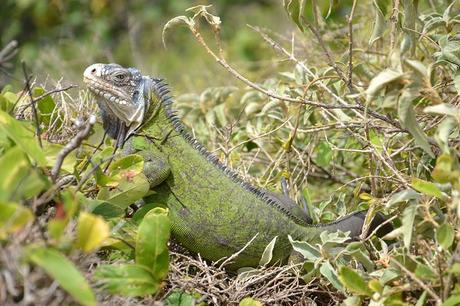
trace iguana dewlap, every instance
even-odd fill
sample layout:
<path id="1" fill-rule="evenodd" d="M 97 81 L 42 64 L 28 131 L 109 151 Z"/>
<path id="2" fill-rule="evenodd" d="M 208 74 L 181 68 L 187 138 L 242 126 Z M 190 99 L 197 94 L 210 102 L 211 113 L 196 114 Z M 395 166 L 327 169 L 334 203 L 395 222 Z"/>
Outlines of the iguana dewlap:
<path id="1" fill-rule="evenodd" d="M 293 251 L 287 235 L 291 235 L 294 240 L 317 241 L 322 231 L 350 231 L 350 238 L 357 238 L 361 233 L 366 211 L 357 212 L 331 223 L 310 225 L 305 214 L 299 207 L 283 201 L 282 196 L 274 195 L 251 185 L 244 181 L 233 171 L 219 162 L 218 158 L 208 152 L 187 130 L 175 114 L 167 85 L 162 80 L 142 75 L 136 68 L 124 68 L 116 64 L 93 64 L 84 71 L 84 81 L 95 96 L 101 111 L 104 128 L 109 135 L 117 140 L 117 145 L 122 146 L 126 139 L 130 138 L 124 147 L 127 152 L 140 154 L 145 158 L 144 172 L 156 194 L 147 199 L 149 203 L 162 203 L 169 208 L 173 234 L 178 241 L 191 251 L 198 253 L 206 259 L 213 261 L 230 256 L 243 248 L 252 238 L 256 237 L 248 247 L 236 258 L 231 268 L 257 265 L 266 246 L 274 237 L 278 236 L 273 252 L 273 262 L 285 262 Z M 382 214 L 377 214 L 371 224 L 369 233 L 385 220 Z M 380 229 L 379 234 L 387 233 L 392 225 L 386 225 Z"/>

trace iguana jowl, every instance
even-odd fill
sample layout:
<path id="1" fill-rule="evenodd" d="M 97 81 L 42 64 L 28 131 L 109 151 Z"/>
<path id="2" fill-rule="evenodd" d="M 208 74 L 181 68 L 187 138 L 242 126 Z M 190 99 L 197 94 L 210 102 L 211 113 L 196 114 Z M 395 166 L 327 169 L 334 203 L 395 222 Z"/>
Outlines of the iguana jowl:
<path id="1" fill-rule="evenodd" d="M 84 71 L 84 81 L 97 98 L 97 102 L 101 110 L 104 129 L 112 137 L 117 140 L 117 145 L 122 146 L 125 140 L 130 137 L 125 146 L 125 151 L 141 154 L 145 158 L 144 171 L 155 194 L 147 201 L 155 203 L 163 203 L 169 208 L 173 234 L 178 241 L 191 251 L 199 253 L 208 260 L 217 260 L 235 253 L 256 236 L 252 243 L 236 258 L 231 268 L 257 265 L 266 246 L 274 237 L 278 236 L 273 252 L 273 261 L 285 262 L 291 253 L 292 248 L 288 239 L 289 234 L 294 240 L 317 241 L 322 231 L 350 231 L 350 237 L 355 238 L 360 235 L 366 213 L 365 211 L 357 212 L 331 223 L 311 225 L 308 217 L 298 205 L 288 198 L 262 190 L 243 181 L 234 171 L 220 163 L 218 159 L 207 151 L 199 142 L 190 135 L 175 114 L 168 87 L 164 81 L 143 75 L 136 68 L 124 68 L 116 64 L 93 64 Z M 385 219 L 378 213 L 370 225 L 371 231 Z M 392 226 L 388 225 L 381 228 L 380 233 L 386 233 Z"/>

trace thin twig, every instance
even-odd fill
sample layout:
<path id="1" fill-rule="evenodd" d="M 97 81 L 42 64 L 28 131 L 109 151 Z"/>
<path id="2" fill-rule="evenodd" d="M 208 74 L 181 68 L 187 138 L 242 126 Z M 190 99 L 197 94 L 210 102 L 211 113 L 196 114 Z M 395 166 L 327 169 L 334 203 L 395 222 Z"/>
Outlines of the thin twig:
<path id="1" fill-rule="evenodd" d="M 36 130 L 36 134 L 38 141 L 39 144 L 41 148 L 43 147 L 41 137 L 41 133 L 39 124 L 37 111 L 35 105 L 36 104 L 32 104 L 32 112 L 34 117 L 34 121 Z M 23 74 L 24 74 L 27 92 L 31 101 L 33 101 L 32 91 L 31 89 L 30 82 L 30 78 L 32 78 L 28 76 L 26 65 L 24 61 L 22 63 Z"/>
<path id="2" fill-rule="evenodd" d="M 390 258 L 391 262 L 395 264 L 402 270 L 412 279 L 417 283 L 431 296 L 436 300 L 436 305 L 441 305 L 442 301 L 440 297 L 428 286 L 413 273 L 395 259 L 394 258 Z"/>
<path id="3" fill-rule="evenodd" d="M 77 134 L 73 139 L 64 146 L 58 154 L 56 161 L 51 171 L 51 177 L 54 182 L 56 181 L 58 175 L 64 160 L 67 155 L 74 150 L 80 146 L 84 139 L 86 139 L 90 132 L 93 126 L 96 122 L 96 115 L 91 115 L 85 127 L 79 132 Z"/>

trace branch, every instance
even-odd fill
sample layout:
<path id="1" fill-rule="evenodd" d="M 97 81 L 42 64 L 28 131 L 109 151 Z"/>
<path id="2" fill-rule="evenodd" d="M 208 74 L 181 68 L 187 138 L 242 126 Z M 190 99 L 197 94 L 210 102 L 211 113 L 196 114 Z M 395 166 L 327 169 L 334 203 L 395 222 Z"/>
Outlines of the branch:
<path id="1" fill-rule="evenodd" d="M 51 171 L 51 177 L 54 183 L 56 180 L 64 160 L 67 155 L 74 150 L 80 146 L 83 141 L 89 134 L 93 126 L 96 122 L 96 115 L 91 115 L 86 126 L 80 131 L 77 134 L 71 141 L 66 144 L 62 150 L 58 154 L 56 162 L 53 167 Z"/>

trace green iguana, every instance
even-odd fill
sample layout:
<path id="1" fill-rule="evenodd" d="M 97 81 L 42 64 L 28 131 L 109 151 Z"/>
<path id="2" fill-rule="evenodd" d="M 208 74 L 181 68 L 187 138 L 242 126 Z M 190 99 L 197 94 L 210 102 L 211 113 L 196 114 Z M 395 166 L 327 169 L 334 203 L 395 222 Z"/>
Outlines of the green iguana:
<path id="1" fill-rule="evenodd" d="M 296 240 L 316 242 L 323 231 L 349 231 L 352 239 L 360 235 L 367 211 L 361 211 L 351 214 L 331 223 L 312 225 L 309 217 L 295 202 L 285 196 L 260 189 L 244 181 L 232 170 L 224 165 L 191 135 L 177 117 L 172 105 L 168 87 L 163 80 L 142 75 L 136 68 L 124 68 L 116 64 L 93 64 L 84 71 L 84 81 L 95 96 L 102 115 L 103 126 L 107 134 L 115 139 L 118 147 L 122 147 L 126 139 L 130 138 L 124 147 L 125 153 L 137 153 L 144 157 L 144 172 L 155 192 L 147 202 L 163 203 L 168 207 L 173 236 L 184 246 L 193 252 L 200 253 L 203 258 L 214 261 L 231 255 L 241 250 L 252 238 L 253 240 L 234 260 L 231 269 L 246 266 L 257 266 L 264 250 L 273 238 L 278 236 L 273 251 L 273 262 L 285 263 L 293 250 L 287 235 Z M 386 219 L 379 212 L 371 223 L 369 233 Z M 391 230 L 391 225 L 385 224 L 376 233 L 381 236 Z"/>

